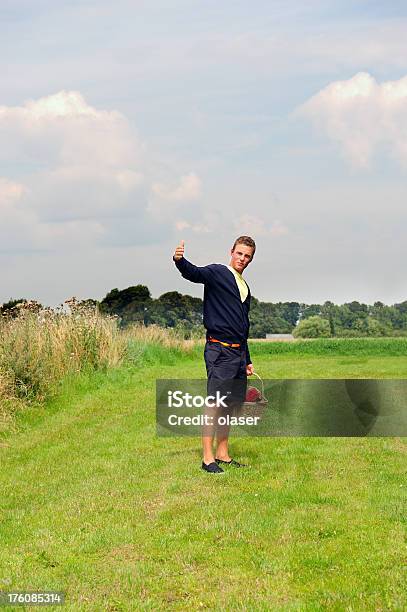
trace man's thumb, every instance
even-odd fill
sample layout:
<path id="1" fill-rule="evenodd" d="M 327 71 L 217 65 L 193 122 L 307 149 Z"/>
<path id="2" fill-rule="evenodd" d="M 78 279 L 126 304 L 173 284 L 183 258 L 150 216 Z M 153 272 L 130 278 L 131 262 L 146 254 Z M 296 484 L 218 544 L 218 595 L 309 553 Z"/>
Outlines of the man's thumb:
<path id="1" fill-rule="evenodd" d="M 184 247 L 184 240 L 181 240 L 180 245 L 182 247 Z"/>

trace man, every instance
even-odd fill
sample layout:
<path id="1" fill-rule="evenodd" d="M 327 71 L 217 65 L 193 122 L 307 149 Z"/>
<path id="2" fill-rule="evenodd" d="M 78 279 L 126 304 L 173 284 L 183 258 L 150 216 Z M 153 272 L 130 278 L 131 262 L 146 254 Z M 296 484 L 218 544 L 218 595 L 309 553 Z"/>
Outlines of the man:
<path id="1" fill-rule="evenodd" d="M 208 378 L 208 392 L 215 391 L 221 381 L 238 381 L 237 403 L 244 401 L 247 377 L 254 373 L 247 342 L 249 331 L 250 290 L 242 276 L 243 272 L 253 259 L 256 248 L 254 240 L 247 236 L 241 236 L 235 240 L 231 250 L 229 266 L 221 264 L 212 264 L 202 267 L 197 267 L 184 258 L 184 241 L 176 248 L 173 259 L 182 276 L 192 282 L 204 284 L 204 317 L 203 322 L 206 329 L 206 342 L 204 354 Z M 244 467 L 229 456 L 228 448 L 229 426 L 216 427 L 217 446 L 215 455 L 213 451 L 214 432 L 207 429 L 202 433 L 203 455 L 202 469 L 211 473 L 224 473 L 219 464 L 227 464 L 239 467 Z"/>

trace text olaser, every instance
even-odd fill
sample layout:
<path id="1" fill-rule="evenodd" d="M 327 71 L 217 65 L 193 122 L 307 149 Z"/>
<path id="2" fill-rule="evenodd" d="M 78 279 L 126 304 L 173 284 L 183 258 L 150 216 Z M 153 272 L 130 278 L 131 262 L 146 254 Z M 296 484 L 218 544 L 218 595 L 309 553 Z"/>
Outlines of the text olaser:
<path id="1" fill-rule="evenodd" d="M 168 418 L 168 424 L 171 426 L 186 426 L 190 425 L 201 426 L 215 425 L 248 426 L 256 426 L 260 420 L 260 416 L 232 416 L 230 415 L 214 417 L 209 415 L 179 416 L 175 414 L 171 414 Z"/>

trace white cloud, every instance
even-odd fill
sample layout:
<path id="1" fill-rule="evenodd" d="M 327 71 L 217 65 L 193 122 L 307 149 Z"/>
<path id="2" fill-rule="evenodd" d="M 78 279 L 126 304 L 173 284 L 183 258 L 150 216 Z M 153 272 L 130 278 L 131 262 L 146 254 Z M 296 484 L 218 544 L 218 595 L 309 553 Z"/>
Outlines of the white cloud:
<path id="1" fill-rule="evenodd" d="M 177 184 L 166 184 L 162 182 L 153 182 L 151 188 L 151 194 L 147 208 L 148 212 L 154 219 L 173 223 L 174 219 L 174 215 L 182 215 L 191 213 L 196 217 L 197 209 L 190 210 L 190 205 L 198 201 L 202 193 L 202 184 L 201 180 L 193 171 L 188 174 L 181 176 Z"/>
<path id="2" fill-rule="evenodd" d="M 285 235 L 289 233 L 289 231 L 288 227 L 278 220 L 275 220 L 271 226 L 270 225 L 269 231 L 272 236 L 278 236 Z"/>
<path id="3" fill-rule="evenodd" d="M 87 104 L 81 94 L 75 91 L 61 91 L 55 94 L 35 100 L 29 100 L 24 105 L 15 107 L 0 106 L 0 127 L 2 134 L 0 156 L 10 158 L 10 150 L 20 162 L 22 157 L 28 162 L 52 167 L 56 164 L 124 168 L 137 162 L 137 144 L 125 117 L 116 111 L 98 110 Z"/>
<path id="4" fill-rule="evenodd" d="M 407 51 L 407 40 L 405 34 L 407 21 L 404 17 L 376 19 L 373 15 L 370 20 L 365 15 L 358 20 L 353 13 L 340 19 L 320 19 L 315 12 L 311 23 L 306 24 L 299 21 L 299 5 L 297 1 L 288 11 L 283 21 L 275 21 L 273 27 L 265 28 L 260 16 L 256 27 L 250 18 L 251 27 L 235 29 L 229 27 L 196 33 L 191 38 L 181 37 L 171 40 L 171 45 L 163 45 L 157 53 L 148 57 L 147 65 L 141 65 L 137 68 L 150 74 L 161 68 L 163 64 L 170 66 L 172 73 L 194 73 L 198 71 L 206 76 L 209 71 L 212 78 L 214 70 L 222 75 L 226 69 L 231 74 L 238 74 L 240 80 L 248 69 L 253 74 L 270 77 L 293 76 L 332 74 L 332 71 L 355 70 L 362 66 L 379 70 L 394 68 L 402 71 L 405 67 L 405 58 Z M 305 4 L 308 17 L 314 12 Z M 137 49 L 137 43 L 133 43 L 134 53 Z"/>
<path id="5" fill-rule="evenodd" d="M 256 216 L 248 215 L 242 215 L 234 220 L 234 226 L 235 230 L 241 234 L 265 235 L 267 232 L 264 221 Z"/>
<path id="6" fill-rule="evenodd" d="M 167 186 L 160 183 L 156 183 L 152 185 L 152 190 L 155 195 L 164 200 L 170 202 L 185 202 L 194 201 L 200 198 L 202 191 L 202 186 L 200 178 L 194 173 L 192 172 L 181 177 L 178 185 L 174 187 Z"/>
<path id="7" fill-rule="evenodd" d="M 80 246 L 85 246 L 92 242 L 96 239 L 105 235 L 107 230 L 105 226 L 96 220 L 75 220 L 62 223 L 53 223 L 41 224 L 37 230 L 38 244 L 46 244 L 50 249 L 62 244 L 67 247 L 75 250 Z"/>
<path id="8" fill-rule="evenodd" d="M 297 114 L 308 118 L 318 130 L 322 131 L 327 137 L 339 145 L 343 153 L 355 167 L 368 168 L 374 155 L 379 152 L 387 152 L 401 164 L 407 167 L 407 76 L 395 81 L 390 81 L 379 84 L 370 74 L 362 72 L 347 80 L 333 82 L 316 94 L 297 110 Z"/>
<path id="9" fill-rule="evenodd" d="M 154 240 L 158 233 L 153 226 L 164 221 L 161 214 L 149 216 L 147 193 L 152 191 L 161 204 L 175 206 L 197 199 L 201 192 L 201 181 L 195 173 L 183 175 L 174 188 L 164 187 L 160 179 L 160 163 L 151 163 L 145 148 L 124 115 L 118 112 L 98 109 L 88 104 L 80 92 L 63 90 L 56 94 L 29 101 L 20 106 L 0 106 L 0 160 L 5 160 L 19 181 L 7 177 L 0 178 L 0 242 L 4 245 L 14 243 L 14 248 L 57 248 L 75 243 L 86 244 L 85 236 L 89 237 L 88 246 L 102 238 L 110 244 L 119 244 L 119 233 L 131 226 L 134 237 L 134 221 L 138 223 L 138 235 L 145 230 Z"/>
<path id="10" fill-rule="evenodd" d="M 128 194 L 140 184 L 142 177 L 140 169 L 142 148 L 125 117 L 116 111 L 99 110 L 87 104 L 79 92 L 61 91 L 57 94 L 26 102 L 23 106 L 12 107 L 0 106 L 0 129 L 2 136 L 0 144 L 0 157 L 14 163 L 17 170 L 26 169 L 20 180 L 26 186 L 27 204 L 31 211 L 37 211 L 42 220 L 90 217 L 117 211 L 130 206 Z"/>
<path id="11" fill-rule="evenodd" d="M 188 229 L 196 233 L 208 233 L 212 231 L 207 225 L 203 224 L 192 224 L 187 221 L 183 220 L 180 220 L 176 221 L 175 226 L 176 230 L 181 231 Z"/>
<path id="12" fill-rule="evenodd" d="M 122 190 L 127 193 L 142 183 L 143 179 L 142 173 L 141 173 L 126 169 L 121 171 L 116 174 L 116 178 Z"/>
<path id="13" fill-rule="evenodd" d="M 105 234 L 106 230 L 101 223 L 95 220 L 68 221 L 63 223 L 41 222 L 36 210 L 25 206 L 24 197 L 31 197 L 23 185 L 0 177 L 0 252 L 17 252 L 44 251 L 64 247 L 70 249 L 76 248 L 80 245 L 86 245 Z"/>
<path id="14" fill-rule="evenodd" d="M 24 193 L 25 189 L 23 185 L 9 180 L 5 178 L 0 177 L 0 209 L 5 207 L 20 199 Z"/>
<path id="15" fill-rule="evenodd" d="M 56 94 L 36 100 L 30 100 L 21 108 L 8 109 L 7 107 L 1 107 L 0 112 L 20 115 L 27 118 L 28 121 L 61 117 L 76 117 L 80 116 L 91 117 L 95 119 L 119 117 L 118 113 L 111 113 L 104 111 L 98 111 L 86 104 L 85 100 L 79 92 L 73 91 L 61 91 Z"/>
<path id="16" fill-rule="evenodd" d="M 182 231 L 182 230 L 190 227 L 190 225 L 187 221 L 183 220 L 178 220 L 175 224 L 175 226 L 178 231 Z"/>
<path id="17" fill-rule="evenodd" d="M 234 229 L 241 234 L 246 234 L 255 236 L 266 236 L 270 235 L 275 236 L 283 235 L 288 233 L 288 228 L 278 220 L 275 220 L 271 225 L 267 223 L 262 219 L 256 216 L 244 214 L 234 220 Z"/>

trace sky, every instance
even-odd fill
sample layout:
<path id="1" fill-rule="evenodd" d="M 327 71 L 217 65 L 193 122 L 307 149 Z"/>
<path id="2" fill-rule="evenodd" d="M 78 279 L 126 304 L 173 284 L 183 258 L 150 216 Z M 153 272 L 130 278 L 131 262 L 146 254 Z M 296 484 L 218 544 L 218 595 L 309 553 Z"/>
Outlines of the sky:
<path id="1" fill-rule="evenodd" d="M 155 298 L 170 290 L 201 297 L 204 289 L 181 278 L 171 258 L 179 240 L 185 240 L 185 257 L 194 264 L 229 263 L 230 249 L 237 235 L 251 235 L 257 243 L 256 256 L 244 274 L 254 296 L 263 301 L 335 302 L 396 303 L 407 299 L 404 269 L 407 253 L 405 238 L 407 191 L 407 6 L 404 2 L 307 0 L 204 1 L 182 0 L 59 0 L 1 0 L 0 11 L 0 302 L 23 297 L 54 306 L 71 297 L 102 299 L 110 289 L 146 284 Z"/>

